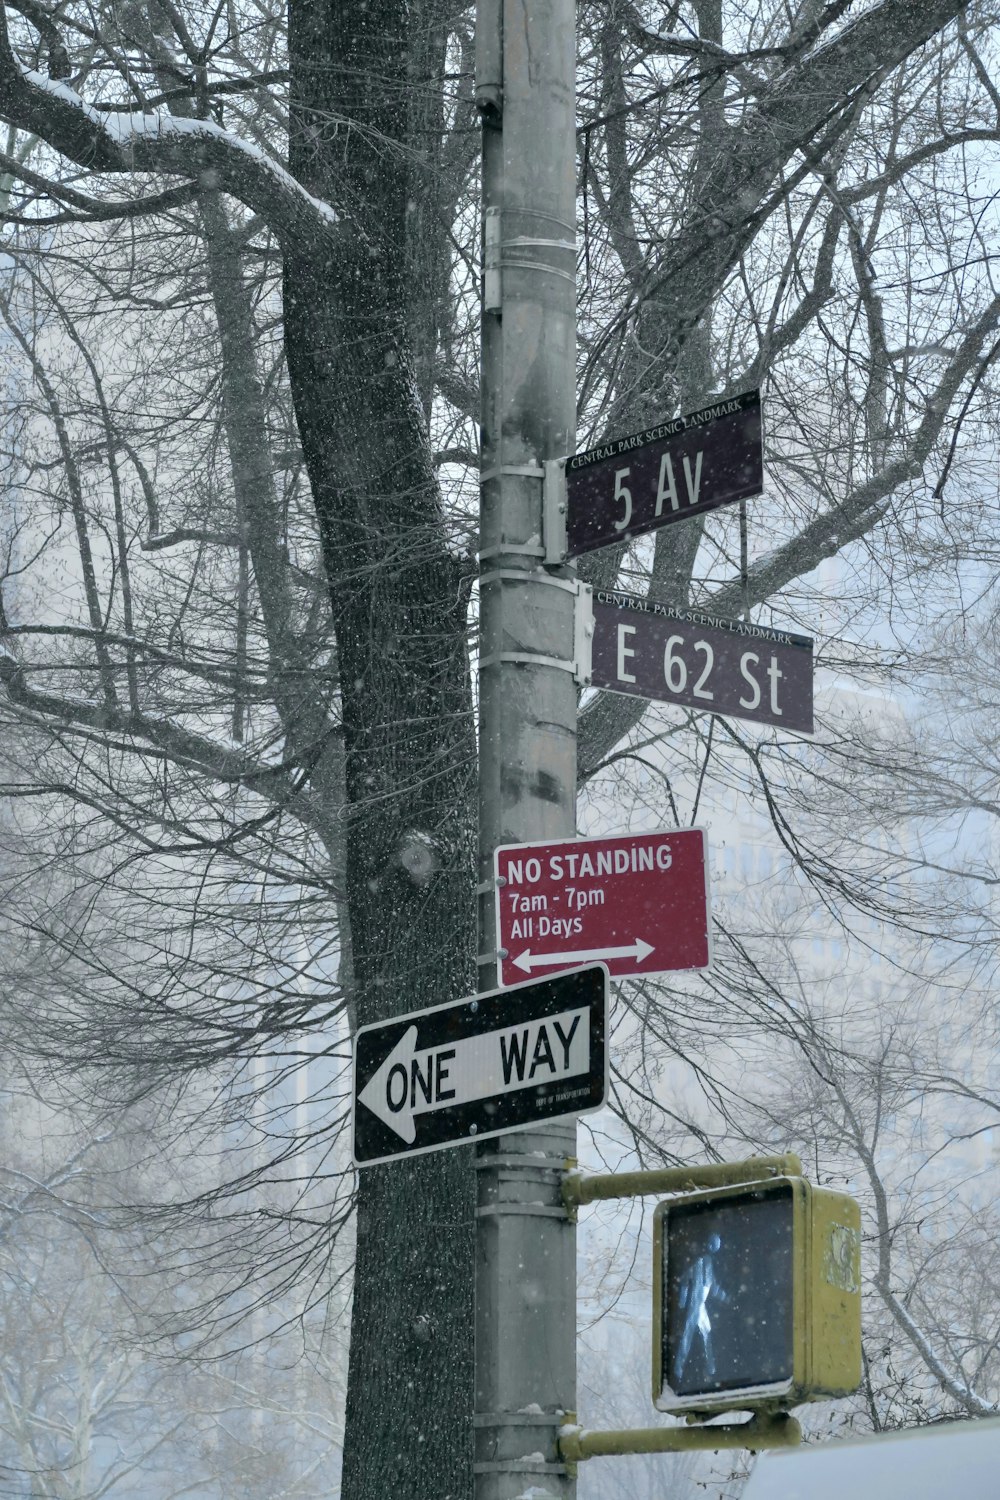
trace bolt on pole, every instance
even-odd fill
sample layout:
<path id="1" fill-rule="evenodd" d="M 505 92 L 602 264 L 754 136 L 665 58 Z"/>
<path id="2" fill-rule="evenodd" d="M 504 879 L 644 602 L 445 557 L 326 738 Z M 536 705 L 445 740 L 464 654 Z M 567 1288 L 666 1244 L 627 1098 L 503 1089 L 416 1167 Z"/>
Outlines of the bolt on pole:
<path id="1" fill-rule="evenodd" d="M 569 566 L 544 566 L 543 475 L 545 462 L 575 448 L 575 5 L 572 0 L 477 0 L 477 99 L 483 120 L 482 454 L 480 556 L 480 989 L 494 986 L 496 937 L 492 885 L 492 857 L 495 846 L 576 834 L 576 764 L 575 597 Z M 559 1452 L 559 1429 L 575 1402 L 576 1323 L 575 1230 L 562 1199 L 562 1169 L 575 1152 L 575 1125 L 564 1123 L 508 1134 L 477 1148 L 475 1500 L 514 1500 L 532 1487 L 560 1500 L 572 1500 L 576 1484 Z"/>

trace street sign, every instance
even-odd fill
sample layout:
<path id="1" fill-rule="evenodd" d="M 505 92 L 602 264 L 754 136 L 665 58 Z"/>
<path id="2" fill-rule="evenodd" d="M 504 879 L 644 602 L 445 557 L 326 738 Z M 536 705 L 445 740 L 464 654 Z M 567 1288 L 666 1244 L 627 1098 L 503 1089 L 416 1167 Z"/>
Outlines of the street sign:
<path id="1" fill-rule="evenodd" d="M 664 605 L 616 591 L 597 591 L 593 595 L 592 681 L 594 686 L 808 734 L 813 732 L 813 641 L 804 636 Z"/>
<path id="2" fill-rule="evenodd" d="M 572 557 L 760 493 L 764 484 L 760 393 L 754 390 L 565 459 L 567 494 L 567 556 Z"/>
<path id="3" fill-rule="evenodd" d="M 609 973 L 603 964 L 592 964 L 572 972 L 490 992 L 358 1029 L 354 1046 L 353 1160 L 358 1167 L 419 1154 L 554 1119 L 591 1112 L 603 1106 L 608 1092 L 607 1014 Z"/>
<path id="4" fill-rule="evenodd" d="M 676 829 L 647 834 L 505 846 L 494 850 L 499 982 L 508 986 L 528 975 L 566 969 L 582 963 L 601 961 L 615 978 L 708 967 L 710 961 L 706 837 L 702 829 Z"/>

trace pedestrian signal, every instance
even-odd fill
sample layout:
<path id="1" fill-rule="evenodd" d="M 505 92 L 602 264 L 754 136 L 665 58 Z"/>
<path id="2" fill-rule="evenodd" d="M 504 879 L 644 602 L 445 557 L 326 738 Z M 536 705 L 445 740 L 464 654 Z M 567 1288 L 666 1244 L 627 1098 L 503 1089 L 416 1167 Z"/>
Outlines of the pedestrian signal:
<path id="1" fill-rule="evenodd" d="M 861 1379 L 860 1289 L 860 1215 L 857 1203 L 846 1195 L 816 1188 L 801 1178 L 777 1178 L 757 1183 L 698 1192 L 661 1203 L 654 1213 L 654 1284 L 653 1397 L 657 1409 L 711 1412 L 764 1406 L 785 1409 L 801 1402 L 847 1394 L 856 1389 Z"/>

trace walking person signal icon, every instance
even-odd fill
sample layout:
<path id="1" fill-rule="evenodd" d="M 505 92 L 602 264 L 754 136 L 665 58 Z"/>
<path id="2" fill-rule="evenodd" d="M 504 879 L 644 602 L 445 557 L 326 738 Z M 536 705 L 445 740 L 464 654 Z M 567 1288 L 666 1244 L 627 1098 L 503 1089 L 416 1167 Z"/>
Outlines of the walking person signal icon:
<path id="1" fill-rule="evenodd" d="M 700 1344 L 702 1363 L 709 1378 L 715 1377 L 715 1361 L 713 1341 L 712 1314 L 716 1303 L 725 1303 L 728 1297 L 717 1279 L 715 1257 L 721 1246 L 721 1237 L 713 1232 L 708 1237 L 706 1251 L 692 1262 L 682 1276 L 678 1289 L 678 1305 L 683 1314 L 681 1335 L 676 1358 L 677 1378 L 682 1381 L 696 1336 Z"/>

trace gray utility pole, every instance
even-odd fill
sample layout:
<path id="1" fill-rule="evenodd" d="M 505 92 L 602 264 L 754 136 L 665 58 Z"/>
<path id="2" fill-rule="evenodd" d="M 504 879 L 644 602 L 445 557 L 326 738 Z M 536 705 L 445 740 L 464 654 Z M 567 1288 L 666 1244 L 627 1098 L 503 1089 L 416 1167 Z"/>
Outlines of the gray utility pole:
<path id="1" fill-rule="evenodd" d="M 575 584 L 571 567 L 543 568 L 542 482 L 544 461 L 575 448 L 575 0 L 477 0 L 477 99 L 483 118 L 484 281 L 482 377 L 480 756 L 481 990 L 496 987 L 492 854 L 495 845 L 576 834 L 576 684 L 574 678 Z M 477 1500 L 510 1500 L 531 1490 L 571 1500 L 576 1488 L 559 1457 L 558 1436 L 564 1410 L 575 1410 L 576 1323 L 575 1232 L 563 1208 L 560 1185 L 566 1159 L 575 1155 L 575 1125 L 563 1124 L 505 1135 L 478 1147 L 475 1459 Z"/>

